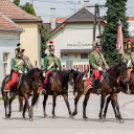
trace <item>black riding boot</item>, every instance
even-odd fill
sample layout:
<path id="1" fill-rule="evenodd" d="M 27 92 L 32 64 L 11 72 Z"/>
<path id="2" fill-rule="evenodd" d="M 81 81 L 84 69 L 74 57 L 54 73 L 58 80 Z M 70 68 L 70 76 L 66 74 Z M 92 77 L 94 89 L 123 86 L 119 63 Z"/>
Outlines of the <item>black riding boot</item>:
<path id="1" fill-rule="evenodd" d="M 102 90 L 100 88 L 99 80 L 95 80 L 95 87 L 97 94 L 98 95 L 102 93 Z"/>
<path id="2" fill-rule="evenodd" d="M 9 96 L 10 95 L 12 98 L 14 90 L 14 86 L 10 86 Z"/>
<path id="3" fill-rule="evenodd" d="M 47 83 L 46 85 L 45 83 L 42 90 L 42 94 L 45 94 L 46 92 Z"/>

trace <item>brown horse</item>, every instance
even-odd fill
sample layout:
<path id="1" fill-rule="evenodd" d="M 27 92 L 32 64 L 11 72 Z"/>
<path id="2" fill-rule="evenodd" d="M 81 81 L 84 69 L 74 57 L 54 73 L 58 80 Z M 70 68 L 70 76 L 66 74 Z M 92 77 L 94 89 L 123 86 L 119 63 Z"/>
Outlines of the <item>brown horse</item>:
<path id="1" fill-rule="evenodd" d="M 43 71 L 37 68 L 34 68 L 32 69 L 25 74 L 22 75 L 22 82 L 19 88 L 19 93 L 23 98 L 24 96 L 25 103 L 23 113 L 23 119 L 25 119 L 25 116 L 26 108 L 28 109 L 29 115 L 30 120 L 32 120 L 33 114 L 33 107 L 36 103 L 38 99 L 39 96 L 38 89 L 42 84 L 43 80 Z M 16 94 L 15 92 L 14 96 L 9 99 L 9 114 L 7 114 L 7 93 L 3 91 L 6 85 L 6 84 L 4 81 L 2 84 L 2 92 L 4 100 L 5 112 L 5 114 L 6 118 L 10 118 L 11 116 L 11 104 L 14 99 L 16 95 Z M 29 101 L 28 100 L 30 96 L 31 92 L 35 93 L 33 95 L 32 104 L 30 108 L 29 103 Z"/>
<path id="2" fill-rule="evenodd" d="M 123 83 L 128 85 L 127 74 L 127 65 L 124 63 L 118 63 L 113 66 L 107 71 L 106 72 L 103 76 L 104 78 L 101 83 L 101 88 L 102 92 L 101 99 L 101 109 L 99 114 L 100 120 L 101 121 L 103 121 L 102 112 L 104 106 L 105 98 L 108 95 L 112 93 L 113 93 L 115 87 L 117 87 L 117 78 L 120 74 L 121 78 L 121 80 Z M 80 72 L 76 71 L 73 76 L 75 85 L 74 88 L 74 95 L 76 91 L 77 92 L 77 96 L 76 96 L 74 104 L 75 106 L 74 113 L 73 111 L 72 116 L 75 116 L 77 113 L 77 105 L 80 98 L 84 92 L 85 88 L 84 90 L 85 81 L 83 79 L 84 74 L 85 76 L 85 72 Z M 83 118 L 86 120 L 88 120 L 88 117 L 86 115 L 86 109 L 87 103 L 89 99 L 90 93 L 92 93 L 96 94 L 96 90 L 93 86 L 92 89 L 91 87 L 85 95 L 85 98 L 83 104 Z M 122 120 L 121 116 L 119 116 L 119 120 L 121 121 Z M 118 99 L 114 98 L 115 100 L 113 101 L 118 101 L 116 100 Z"/>
<path id="3" fill-rule="evenodd" d="M 62 95 L 66 103 L 68 110 L 70 116 L 71 114 L 71 112 L 68 100 L 68 84 L 72 85 L 74 84 L 73 79 L 73 74 L 74 70 L 66 70 L 60 71 L 61 70 L 57 71 L 54 71 L 50 72 L 48 76 L 49 80 L 51 79 L 51 84 L 48 85 L 52 85 L 51 86 L 47 88 L 47 92 L 44 95 L 43 107 L 44 111 L 44 117 L 48 117 L 46 113 L 46 108 L 45 110 L 46 104 L 46 100 L 47 102 L 48 95 L 53 95 L 53 108 L 52 112 L 53 118 L 56 117 L 55 113 L 56 99 L 58 95 Z"/>
<path id="4" fill-rule="evenodd" d="M 129 94 L 125 91 L 127 90 L 123 87 L 119 87 L 116 89 L 115 90 L 113 93 L 114 94 L 109 95 L 106 101 L 106 105 L 104 109 L 103 119 L 104 118 L 105 120 L 108 108 L 108 106 L 110 102 L 110 100 L 115 114 L 115 118 L 118 119 L 119 119 L 120 112 L 119 111 L 116 107 L 117 104 L 118 106 L 117 102 L 114 101 L 114 98 L 117 98 L 117 94 L 121 92 L 126 93 L 124 94 Z M 132 93 L 131 91 L 130 94 L 130 95 L 134 95 L 134 69 L 131 73 L 131 78 L 130 85 Z"/>
<path id="5" fill-rule="evenodd" d="M 1 92 L 3 97 L 5 110 L 5 116 L 7 116 L 7 112 L 8 100 L 8 92 L 5 92 L 3 91 L 6 84 L 6 78 L 7 80 L 10 76 L 11 75 L 7 75 L 3 80 L 2 83 Z M 23 111 L 23 97 L 22 96 L 18 96 L 19 102 L 19 110 L 20 112 Z M 14 96 L 11 101 L 12 101 L 16 98 L 17 94 L 15 93 L 14 92 Z"/>

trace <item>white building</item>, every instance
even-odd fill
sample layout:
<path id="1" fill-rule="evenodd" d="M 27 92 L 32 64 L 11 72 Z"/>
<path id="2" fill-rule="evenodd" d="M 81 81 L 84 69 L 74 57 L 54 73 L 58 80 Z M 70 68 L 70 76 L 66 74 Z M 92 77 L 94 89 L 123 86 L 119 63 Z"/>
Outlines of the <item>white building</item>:
<path id="1" fill-rule="evenodd" d="M 1 56 L 0 61 L 0 86 L 3 79 L 6 75 L 10 74 L 11 66 L 11 59 L 15 57 L 15 51 L 14 51 L 16 47 L 16 46 L 20 41 L 20 35 L 22 31 L 22 28 L 21 28 L 11 20 L 4 15 L 0 12 L 0 58 Z"/>
<path id="2" fill-rule="evenodd" d="M 47 24 L 50 38 L 49 41 L 52 40 L 54 41 L 55 49 L 55 55 L 59 57 L 61 60 L 63 69 L 64 68 L 74 68 L 74 69 L 78 68 L 82 71 L 83 71 L 88 67 L 89 61 L 88 59 L 89 55 L 89 54 L 92 50 L 93 34 L 94 16 L 89 10 L 89 9 L 84 7 L 76 13 L 67 19 L 62 23 L 58 24 L 55 23 L 55 9 L 51 9 L 52 16 L 51 20 L 51 24 Z M 101 20 L 101 29 L 103 30 L 105 24 L 103 20 Z M 98 27 L 97 25 L 96 35 L 99 35 L 98 31 Z M 51 26 L 51 30 L 50 28 Z"/>

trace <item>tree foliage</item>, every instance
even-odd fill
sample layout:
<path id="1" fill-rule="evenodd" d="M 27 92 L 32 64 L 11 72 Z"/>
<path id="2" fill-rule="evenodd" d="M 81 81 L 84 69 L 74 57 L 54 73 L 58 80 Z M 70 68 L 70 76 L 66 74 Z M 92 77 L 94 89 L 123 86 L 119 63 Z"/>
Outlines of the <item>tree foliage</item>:
<path id="1" fill-rule="evenodd" d="M 44 23 L 44 29 L 41 41 L 42 41 L 42 47 L 41 45 L 42 51 L 42 58 L 44 58 L 46 56 L 45 51 L 47 48 L 47 41 L 49 40 L 48 29 L 47 31 L 47 27 Z"/>
<path id="2" fill-rule="evenodd" d="M 20 0 L 14 0 L 13 3 L 20 7 L 27 12 L 31 14 L 36 15 L 35 11 L 32 4 L 28 2 L 25 3 L 27 4 L 21 5 L 20 4 Z"/>
<path id="3" fill-rule="evenodd" d="M 123 26 L 122 29 L 124 41 L 124 43 L 129 36 L 128 31 L 128 24 L 127 20 L 128 20 L 126 16 L 126 4 L 127 0 L 107 0 L 105 5 L 108 9 L 106 13 L 107 14 L 104 18 L 107 22 L 104 29 L 102 41 L 103 41 L 103 45 L 104 55 L 106 58 L 107 63 L 109 64 L 113 64 L 120 61 L 121 58 L 120 57 L 117 53 L 116 48 L 117 32 L 117 24 L 119 20 L 121 21 Z"/>

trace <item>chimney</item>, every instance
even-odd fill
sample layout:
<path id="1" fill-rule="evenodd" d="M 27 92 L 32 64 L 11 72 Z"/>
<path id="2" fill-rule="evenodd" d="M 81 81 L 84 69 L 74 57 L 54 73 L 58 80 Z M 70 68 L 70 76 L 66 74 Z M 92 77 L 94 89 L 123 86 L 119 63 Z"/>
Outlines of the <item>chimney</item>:
<path id="1" fill-rule="evenodd" d="M 56 27 L 56 23 L 55 12 L 55 8 L 51 8 L 51 30 L 54 30 Z"/>
<path id="2" fill-rule="evenodd" d="M 87 0 L 85 1 L 84 2 L 85 9 L 87 9 L 89 11 L 90 8 L 86 6 L 89 6 L 89 2 L 91 1 Z"/>

